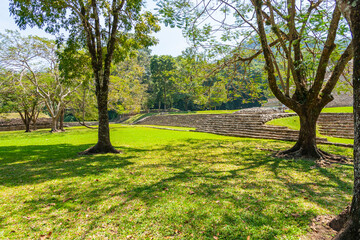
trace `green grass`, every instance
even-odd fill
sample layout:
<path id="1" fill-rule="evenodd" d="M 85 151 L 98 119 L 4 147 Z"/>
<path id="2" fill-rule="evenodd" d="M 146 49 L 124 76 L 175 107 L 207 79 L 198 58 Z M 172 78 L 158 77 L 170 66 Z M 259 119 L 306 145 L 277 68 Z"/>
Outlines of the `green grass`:
<path id="1" fill-rule="evenodd" d="M 325 108 L 321 111 L 324 113 L 353 113 L 353 107 L 334 107 L 330 108 Z"/>
<path id="2" fill-rule="evenodd" d="M 337 214 L 350 202 L 352 189 L 352 165 L 335 165 L 331 168 L 313 168 L 314 163 L 306 160 L 289 160 L 273 158 L 270 152 L 261 149 L 287 149 L 294 143 L 227 137 L 203 133 L 162 130 L 143 127 L 112 125 L 112 144 L 124 152 L 118 155 L 80 156 L 76 154 L 96 143 L 97 130 L 74 128 L 65 133 L 51 134 L 44 130 L 27 134 L 20 132 L 0 132 L 0 239 L 37 239 L 42 235 L 50 234 L 53 239 L 245 239 L 249 236 L 253 239 L 297 239 L 308 231 L 310 219 L 320 214 Z M 340 154 L 351 155 L 351 149 L 323 145 L 324 150 Z"/>
<path id="3" fill-rule="evenodd" d="M 289 128 L 290 129 L 296 130 L 300 130 L 300 124 L 299 117 L 297 116 L 292 116 L 294 117 L 290 117 L 274 119 L 266 123 L 266 124 L 270 125 L 281 126 L 285 126 Z"/>
<path id="4" fill-rule="evenodd" d="M 347 107 L 336 107 L 324 108 L 322 111 L 322 113 L 353 113 L 353 107 L 351 106 Z M 285 111 L 288 112 L 293 112 L 295 111 L 289 110 Z"/>

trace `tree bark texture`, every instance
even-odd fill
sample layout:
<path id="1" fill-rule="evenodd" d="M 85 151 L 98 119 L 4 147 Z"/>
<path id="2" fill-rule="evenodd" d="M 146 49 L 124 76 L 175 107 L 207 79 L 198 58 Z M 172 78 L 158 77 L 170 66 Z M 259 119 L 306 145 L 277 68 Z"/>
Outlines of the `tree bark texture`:
<path id="1" fill-rule="evenodd" d="M 108 113 L 108 84 L 107 87 L 103 86 L 103 88 L 98 88 L 98 90 L 96 94 L 97 95 L 98 109 L 99 127 L 98 125 L 98 141 L 96 145 L 80 153 L 80 154 L 85 155 L 95 154 L 110 153 L 119 153 L 119 151 L 115 149 L 112 145 L 110 141 L 110 133 Z"/>
<path id="2" fill-rule="evenodd" d="M 350 209 L 350 214 L 349 219 L 343 228 L 339 233 L 334 239 L 337 240 L 360 240 L 360 0 L 355 0 L 353 1 L 340 1 L 348 8 L 347 10 L 351 9 L 350 12 L 350 19 L 348 19 L 352 31 L 353 39 L 354 62 L 353 65 L 353 80 L 354 114 L 354 180 L 353 197 Z M 347 16 L 346 14 L 343 15 Z"/>

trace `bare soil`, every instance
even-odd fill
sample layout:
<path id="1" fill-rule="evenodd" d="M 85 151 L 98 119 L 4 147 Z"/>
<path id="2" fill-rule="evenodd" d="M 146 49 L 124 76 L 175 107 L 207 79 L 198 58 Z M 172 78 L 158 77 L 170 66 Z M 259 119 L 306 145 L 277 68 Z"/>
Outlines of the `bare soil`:
<path id="1" fill-rule="evenodd" d="M 301 237 L 301 240 L 331 240 L 337 233 L 337 231 L 333 230 L 329 225 L 329 223 L 337 216 L 333 215 L 321 215 L 311 220 L 310 226 L 310 230 L 306 236 Z"/>

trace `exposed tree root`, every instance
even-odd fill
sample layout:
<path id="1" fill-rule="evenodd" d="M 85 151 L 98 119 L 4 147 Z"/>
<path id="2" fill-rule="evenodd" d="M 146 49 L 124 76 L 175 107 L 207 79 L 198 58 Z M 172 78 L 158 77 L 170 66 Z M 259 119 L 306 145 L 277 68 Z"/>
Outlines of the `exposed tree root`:
<path id="1" fill-rule="evenodd" d="M 117 154 L 122 153 L 121 151 L 117 150 L 111 145 L 105 145 L 101 144 L 101 146 L 99 143 L 94 146 L 84 151 L 79 153 L 79 155 L 88 155 L 103 154 L 112 153 Z"/>
<path id="2" fill-rule="evenodd" d="M 275 157 L 291 159 L 296 158 L 309 159 L 314 160 L 318 167 L 325 167 L 330 165 L 333 163 L 347 163 L 351 161 L 350 159 L 345 156 L 333 154 L 331 154 L 315 147 L 308 149 L 310 148 L 297 147 L 296 144 L 294 147 L 288 150 L 278 152 L 274 154 Z"/>
<path id="3" fill-rule="evenodd" d="M 82 122 L 78 120 L 78 122 L 80 125 L 90 129 L 99 129 L 96 127 L 92 127 L 85 124 L 85 122 Z"/>
<path id="4" fill-rule="evenodd" d="M 49 131 L 51 132 L 49 133 L 57 133 L 62 131 L 58 129 L 53 129 Z"/>
<path id="5" fill-rule="evenodd" d="M 345 224 L 348 220 L 350 216 L 350 206 L 351 205 L 347 206 L 345 210 L 338 215 L 329 222 L 329 226 L 334 230 L 336 231 L 340 231 L 343 228 Z"/>
<path id="6" fill-rule="evenodd" d="M 350 219 L 349 219 L 341 230 L 333 239 L 334 240 L 359 240 L 360 238 L 360 232 L 358 231 L 359 227 Z"/>

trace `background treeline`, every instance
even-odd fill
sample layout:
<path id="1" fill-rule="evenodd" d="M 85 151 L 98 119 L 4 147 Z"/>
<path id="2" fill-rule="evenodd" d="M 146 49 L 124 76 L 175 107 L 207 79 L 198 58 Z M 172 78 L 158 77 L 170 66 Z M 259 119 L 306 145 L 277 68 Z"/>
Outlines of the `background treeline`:
<path id="1" fill-rule="evenodd" d="M 155 111 L 186 111 L 220 109 L 237 109 L 258 106 L 267 99 L 268 93 L 267 85 L 261 60 L 254 60 L 251 64 L 243 65 L 238 63 L 228 64 L 218 61 L 211 60 L 204 54 L 199 54 L 188 48 L 179 57 L 151 55 L 151 50 L 143 49 L 129 55 L 126 59 L 112 66 L 109 89 L 109 115 L 111 120 L 115 120 L 119 115 Z M 53 124 L 52 131 L 63 130 L 62 121 L 78 121 L 84 124 L 90 120 L 97 120 L 96 92 L 90 65 L 89 55 L 81 46 L 65 47 L 58 44 L 54 41 L 34 36 L 21 36 L 18 32 L 8 31 L 1 35 L 0 60 L 1 71 L 0 80 L 1 88 L 0 103 L 2 112 L 18 112 L 22 118 L 28 130 L 31 123 L 35 123 L 40 111 L 48 114 L 52 119 Z"/>

